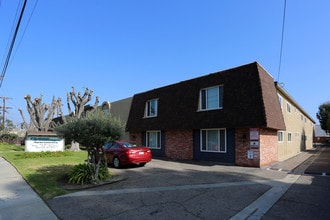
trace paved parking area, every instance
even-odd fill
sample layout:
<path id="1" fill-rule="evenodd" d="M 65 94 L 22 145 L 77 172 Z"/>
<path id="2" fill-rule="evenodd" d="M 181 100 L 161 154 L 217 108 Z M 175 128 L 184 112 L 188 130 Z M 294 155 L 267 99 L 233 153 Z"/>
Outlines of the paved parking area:
<path id="1" fill-rule="evenodd" d="M 11 219 L 106 219 L 330 219 L 330 211 L 328 205 L 330 201 L 330 178 L 329 174 L 330 148 L 321 147 L 314 150 L 306 151 L 285 161 L 281 161 L 266 168 L 253 168 L 230 166 L 209 162 L 183 161 L 170 161 L 155 159 L 144 167 L 129 167 L 122 169 L 111 169 L 112 174 L 118 181 L 114 183 L 72 193 L 46 201 L 42 201 L 9 163 L 4 160 L 0 163 L 3 176 L 9 177 L 0 182 L 0 219 L 11 217 Z"/>
<path id="2" fill-rule="evenodd" d="M 253 168 L 221 165 L 213 162 L 179 161 L 168 161 L 160 159 L 155 159 L 144 167 L 129 167 L 121 169 L 110 169 L 113 175 L 121 178 L 122 180 L 111 184 L 70 194 L 52 199 L 47 202 L 60 219 L 205 219 L 326 219 L 330 219 L 330 212 L 326 204 L 330 204 L 329 191 L 330 180 L 329 176 L 304 174 L 306 170 L 319 162 L 325 156 L 329 159 L 328 149 L 319 148 L 315 150 L 304 152 L 288 160 L 276 163 L 267 168 Z"/>
<path id="3" fill-rule="evenodd" d="M 305 170 L 305 174 L 313 174 L 317 175 L 330 176 L 330 146 L 326 147 L 321 147 L 319 151 L 315 154 L 314 158 L 310 158 L 313 160 L 310 166 Z"/>
<path id="4" fill-rule="evenodd" d="M 111 169 L 113 175 L 123 177 L 123 181 L 118 182 L 91 189 L 70 194 L 52 199 L 48 203 L 57 215 L 62 219 L 162 219 L 241 219 L 252 214 L 261 216 L 271 207 L 296 179 L 295 175 L 290 176 L 286 173 L 267 169 L 227 166 L 210 162 L 185 162 L 167 161 L 155 159 L 144 167 L 131 167 L 123 169 Z M 255 206 L 259 209 L 256 213 Z"/>

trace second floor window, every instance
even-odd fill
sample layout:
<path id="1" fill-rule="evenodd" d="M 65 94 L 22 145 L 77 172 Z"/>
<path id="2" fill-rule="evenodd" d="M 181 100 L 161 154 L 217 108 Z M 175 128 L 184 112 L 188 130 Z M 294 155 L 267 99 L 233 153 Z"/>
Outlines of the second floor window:
<path id="1" fill-rule="evenodd" d="M 216 87 L 211 87 L 203 89 L 200 92 L 200 98 L 199 103 L 200 101 L 200 107 L 199 105 L 200 110 L 204 110 L 217 109 L 222 108 L 223 90 L 223 86 L 214 86 Z"/>
<path id="2" fill-rule="evenodd" d="M 279 101 L 281 109 L 282 109 L 282 106 L 283 100 L 281 96 L 277 96 L 279 97 Z"/>
<path id="3" fill-rule="evenodd" d="M 287 103 L 287 111 L 290 112 L 291 112 L 291 104 Z"/>
<path id="4" fill-rule="evenodd" d="M 151 99 L 153 100 L 148 100 L 146 103 L 145 113 L 145 117 L 156 117 L 158 113 L 158 99 Z"/>
<path id="5" fill-rule="evenodd" d="M 278 142 L 283 142 L 283 131 L 278 131 Z"/>

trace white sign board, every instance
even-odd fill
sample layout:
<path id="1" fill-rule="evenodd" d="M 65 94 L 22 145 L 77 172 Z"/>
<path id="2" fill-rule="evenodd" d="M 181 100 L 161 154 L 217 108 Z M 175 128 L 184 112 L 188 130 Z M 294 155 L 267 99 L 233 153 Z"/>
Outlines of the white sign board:
<path id="1" fill-rule="evenodd" d="M 63 139 L 56 137 L 36 136 L 30 136 L 32 137 L 27 137 L 27 139 L 25 141 L 25 151 L 28 152 L 35 152 L 54 151 L 64 151 L 65 144 Z"/>
<path id="2" fill-rule="evenodd" d="M 259 141 L 250 141 L 250 147 L 259 147 Z"/>
<path id="3" fill-rule="evenodd" d="M 259 140 L 259 129 L 255 129 L 251 128 L 250 131 L 250 140 Z"/>
<path id="4" fill-rule="evenodd" d="M 254 157 L 254 151 L 253 150 L 249 150 L 248 149 L 247 154 L 248 159 L 253 159 Z"/>

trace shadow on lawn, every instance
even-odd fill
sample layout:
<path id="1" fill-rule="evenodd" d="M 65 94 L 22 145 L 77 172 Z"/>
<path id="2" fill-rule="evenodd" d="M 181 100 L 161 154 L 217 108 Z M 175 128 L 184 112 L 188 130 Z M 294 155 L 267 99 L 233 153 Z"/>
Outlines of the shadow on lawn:
<path id="1" fill-rule="evenodd" d="M 84 185 L 79 184 L 69 183 L 68 177 L 68 173 L 73 169 L 74 165 L 66 165 L 64 164 L 62 165 L 47 166 L 37 169 L 34 173 L 27 176 L 27 180 L 32 187 L 36 190 L 39 195 L 45 199 L 49 199 L 54 197 L 72 192 L 72 190 L 77 191 L 90 188 L 101 186 L 115 182 L 123 180 L 124 179 L 110 174 L 110 178 L 102 182 L 95 184 L 82 184 Z"/>
<path id="2" fill-rule="evenodd" d="M 47 166 L 36 169 L 33 173 L 27 175 L 26 180 L 35 191 L 45 200 L 50 199 L 56 196 L 62 195 L 68 193 L 63 186 L 67 183 L 67 175 L 72 169 L 74 165 L 66 165 L 62 164 L 64 165 L 59 165 Z"/>

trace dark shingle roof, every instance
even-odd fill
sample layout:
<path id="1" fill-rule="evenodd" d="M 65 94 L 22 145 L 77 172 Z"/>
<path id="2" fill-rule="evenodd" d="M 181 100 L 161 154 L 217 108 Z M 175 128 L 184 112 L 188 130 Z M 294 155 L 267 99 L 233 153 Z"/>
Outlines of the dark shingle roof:
<path id="1" fill-rule="evenodd" d="M 223 71 L 218 72 L 181 82 L 134 95 L 126 128 L 132 132 L 151 130 L 194 129 L 207 128 L 224 128 L 247 127 L 265 127 L 275 129 L 285 129 L 285 126 L 276 91 L 273 79 L 257 62 L 249 64 Z M 198 107 L 199 93 L 201 89 L 214 86 L 222 84 L 224 89 L 223 98 L 223 109 L 207 111 L 198 111 Z M 145 102 L 151 99 L 158 99 L 158 116 L 153 118 L 144 118 Z"/>

